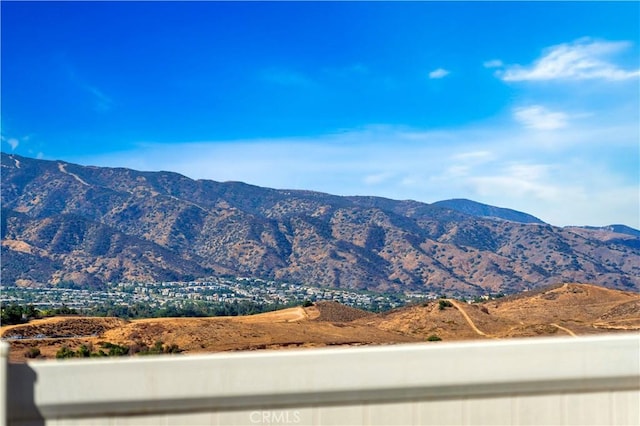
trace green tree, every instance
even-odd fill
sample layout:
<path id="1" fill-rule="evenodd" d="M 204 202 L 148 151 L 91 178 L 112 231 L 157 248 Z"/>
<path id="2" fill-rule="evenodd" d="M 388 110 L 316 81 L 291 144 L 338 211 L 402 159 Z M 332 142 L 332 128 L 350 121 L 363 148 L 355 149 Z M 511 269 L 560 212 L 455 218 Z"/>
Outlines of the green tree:
<path id="1" fill-rule="evenodd" d="M 61 359 L 72 358 L 76 356 L 76 353 L 72 350 L 66 346 L 63 346 L 57 351 L 56 356 L 57 359 Z"/>
<path id="2" fill-rule="evenodd" d="M 82 344 L 77 350 L 76 352 L 76 356 L 82 358 L 86 358 L 91 356 L 91 350 L 86 345 Z"/>
<path id="3" fill-rule="evenodd" d="M 10 305 L 2 308 L 1 310 L 0 321 L 2 325 L 6 325 L 19 324 L 25 322 L 25 320 L 23 317 L 24 309 L 22 306 L 15 304 Z"/>

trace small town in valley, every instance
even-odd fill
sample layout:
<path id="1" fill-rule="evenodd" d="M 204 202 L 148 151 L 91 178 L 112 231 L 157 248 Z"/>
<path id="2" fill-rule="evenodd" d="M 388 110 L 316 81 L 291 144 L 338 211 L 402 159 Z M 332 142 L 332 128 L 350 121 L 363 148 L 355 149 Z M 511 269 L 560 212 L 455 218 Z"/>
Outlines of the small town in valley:
<path id="1" fill-rule="evenodd" d="M 0 286 L 0 300 L 2 304 L 32 305 L 38 308 L 57 308 L 65 306 L 81 311 L 105 305 L 126 306 L 142 304 L 154 309 L 171 307 L 178 309 L 191 305 L 210 306 L 239 303 L 250 303 L 267 308 L 321 301 L 334 301 L 350 306 L 372 311 L 382 311 L 395 308 L 424 299 L 435 299 L 439 296 L 434 293 L 378 293 L 367 291 L 346 290 L 280 282 L 247 277 L 211 278 L 199 281 L 147 282 L 108 283 L 106 289 L 96 290 L 81 288 L 72 283 L 36 288 L 26 288 L 14 286 Z"/>

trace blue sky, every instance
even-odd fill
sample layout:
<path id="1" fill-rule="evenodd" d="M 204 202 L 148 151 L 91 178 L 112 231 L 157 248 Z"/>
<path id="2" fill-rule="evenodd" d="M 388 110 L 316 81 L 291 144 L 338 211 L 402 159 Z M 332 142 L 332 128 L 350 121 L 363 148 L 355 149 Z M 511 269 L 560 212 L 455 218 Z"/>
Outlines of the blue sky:
<path id="1" fill-rule="evenodd" d="M 640 229 L 640 6 L 638 2 L 388 2 L 248 2 L 1 2 L 2 35 L 2 151 L 46 159 L 59 159 L 82 164 L 176 171 L 193 178 L 240 181 L 273 188 L 308 189 L 343 195 L 373 195 L 430 202 L 451 198 L 465 198 L 531 213 L 554 225 L 605 225 L 620 222 Z"/>

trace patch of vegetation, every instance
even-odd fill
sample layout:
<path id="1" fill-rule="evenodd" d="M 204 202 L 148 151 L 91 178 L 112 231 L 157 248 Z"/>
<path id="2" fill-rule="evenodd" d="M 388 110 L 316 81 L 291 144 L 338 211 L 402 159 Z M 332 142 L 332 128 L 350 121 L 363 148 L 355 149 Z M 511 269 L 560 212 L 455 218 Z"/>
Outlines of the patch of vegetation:
<path id="1" fill-rule="evenodd" d="M 36 347 L 32 347 L 28 349 L 27 349 L 24 354 L 25 358 L 32 359 L 34 359 L 40 357 L 41 353 L 40 349 Z"/>
<path id="2" fill-rule="evenodd" d="M 3 325 L 9 325 L 25 323 L 30 319 L 35 318 L 39 318 L 40 314 L 38 310 L 32 305 L 23 306 L 15 304 L 10 305 L 2 307 L 0 315 L 0 323 Z"/>
<path id="3" fill-rule="evenodd" d="M 78 315 L 80 313 L 74 308 L 70 308 L 64 305 L 61 307 L 55 308 L 42 311 L 42 316 L 44 317 L 59 316 L 74 315 Z"/>
<path id="4" fill-rule="evenodd" d="M 141 346 L 138 353 L 140 355 L 149 355 L 170 354 L 174 354 L 181 353 L 182 351 L 177 344 L 166 345 L 161 341 L 156 341 L 152 347 L 150 348 L 143 344 L 138 344 Z"/>
<path id="5" fill-rule="evenodd" d="M 439 306 L 438 304 L 439 310 L 443 310 L 447 308 L 448 307 L 453 307 L 453 304 L 448 300 L 441 300 L 443 299 L 439 300 Z"/>
<path id="6" fill-rule="evenodd" d="M 436 335 L 430 335 L 427 339 L 427 341 L 443 341 L 441 340 L 443 339 Z"/>
<path id="7" fill-rule="evenodd" d="M 309 301 L 311 300 L 308 300 L 308 299 L 303 302 L 302 307 L 308 307 L 313 306 L 313 302 Z"/>
<path id="8" fill-rule="evenodd" d="M 72 350 L 68 347 L 67 346 L 63 346 L 57 351 L 56 355 L 56 359 L 61 359 L 72 358 L 76 357 L 76 352 Z"/>
<path id="9" fill-rule="evenodd" d="M 129 347 L 108 342 L 100 342 L 100 346 L 108 351 L 107 354 L 109 356 L 123 356 L 129 354 Z"/>
<path id="10" fill-rule="evenodd" d="M 23 324 L 33 319 L 40 319 L 44 317 L 48 317 L 62 315 L 76 315 L 79 313 L 75 309 L 64 306 L 58 308 L 45 310 L 40 310 L 31 305 L 24 305 L 13 304 L 1 307 L 0 324 L 5 325 Z"/>
<path id="11" fill-rule="evenodd" d="M 154 345 L 150 347 L 143 343 L 138 342 L 130 346 L 124 345 L 120 345 L 105 341 L 99 343 L 101 349 L 94 351 L 91 344 L 87 345 L 83 344 L 78 347 L 75 351 L 64 345 L 56 352 L 56 359 L 77 358 L 114 357 L 138 355 L 178 354 L 184 351 L 176 344 L 165 344 L 161 341 L 156 341 Z M 38 351 L 37 357 L 41 353 Z"/>
<path id="12" fill-rule="evenodd" d="M 90 357 L 91 353 L 91 351 L 88 346 L 87 346 L 83 344 L 77 349 L 76 354 L 76 356 L 82 358 Z"/>

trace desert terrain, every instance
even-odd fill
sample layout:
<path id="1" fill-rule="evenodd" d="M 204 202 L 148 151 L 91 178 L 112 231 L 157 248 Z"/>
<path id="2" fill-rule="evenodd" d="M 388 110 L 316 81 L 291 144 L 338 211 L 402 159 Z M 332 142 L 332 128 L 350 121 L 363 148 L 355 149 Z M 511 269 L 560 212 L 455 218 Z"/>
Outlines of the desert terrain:
<path id="1" fill-rule="evenodd" d="M 151 347 L 158 341 L 178 347 L 183 354 L 346 345 L 376 345 L 424 342 L 428 344 L 459 340 L 546 336 L 577 336 L 601 333 L 616 333 L 640 330 L 640 294 L 608 289 L 594 285 L 569 283 L 474 304 L 450 299 L 434 300 L 380 314 L 374 314 L 331 302 L 319 302 L 312 306 L 291 308 L 252 316 L 196 318 L 158 318 L 127 321 L 117 318 L 77 317 L 55 317 L 0 328 L 0 336 L 11 344 L 10 358 L 11 362 L 24 362 L 30 350 L 37 348 L 40 353 L 38 358 L 55 359 L 56 352 L 64 346 L 74 350 L 83 345 L 97 349 L 105 342 L 131 347 Z"/>

